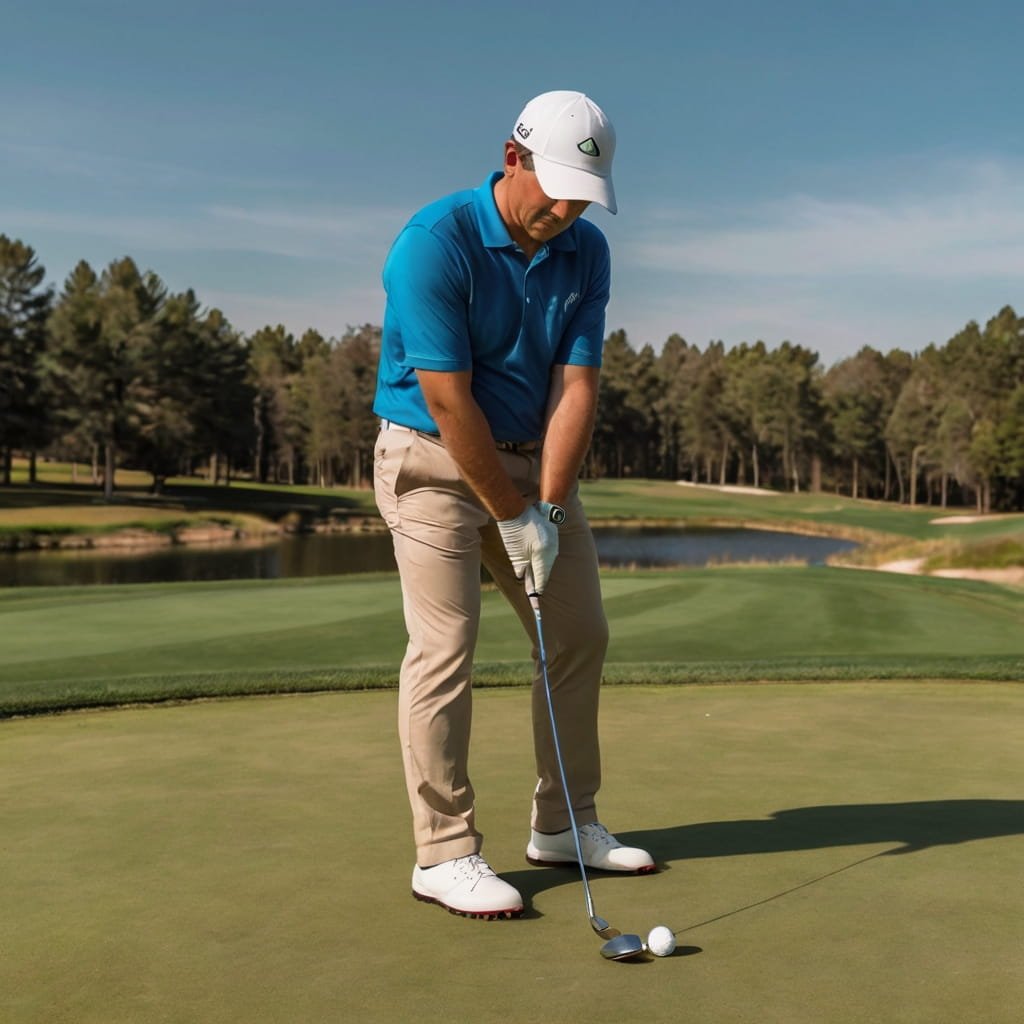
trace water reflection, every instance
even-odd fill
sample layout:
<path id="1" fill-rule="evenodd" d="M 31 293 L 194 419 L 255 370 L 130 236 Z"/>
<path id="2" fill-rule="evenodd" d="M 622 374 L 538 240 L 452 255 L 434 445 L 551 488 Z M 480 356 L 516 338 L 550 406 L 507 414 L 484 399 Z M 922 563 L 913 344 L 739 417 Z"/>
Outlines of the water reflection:
<path id="1" fill-rule="evenodd" d="M 700 566 L 711 564 L 738 563 L 755 561 L 774 563 L 795 560 L 822 565 L 830 555 L 855 548 L 855 542 L 838 539 L 754 529 L 645 527 L 594 529 L 601 564 L 611 567 L 633 566 L 638 567 Z"/>
<path id="2" fill-rule="evenodd" d="M 391 536 L 381 533 L 293 535 L 265 544 L 234 544 L 222 546 L 181 546 L 149 551 L 92 551 L 30 552 L 0 555 L 0 586 L 39 586 L 305 577 L 395 570 Z M 635 566 L 640 567 L 698 566 L 716 563 L 755 561 L 778 562 L 796 559 L 821 564 L 830 554 L 856 547 L 851 541 L 750 529 L 637 528 L 611 527 L 594 529 L 601 564 L 607 567 Z"/>

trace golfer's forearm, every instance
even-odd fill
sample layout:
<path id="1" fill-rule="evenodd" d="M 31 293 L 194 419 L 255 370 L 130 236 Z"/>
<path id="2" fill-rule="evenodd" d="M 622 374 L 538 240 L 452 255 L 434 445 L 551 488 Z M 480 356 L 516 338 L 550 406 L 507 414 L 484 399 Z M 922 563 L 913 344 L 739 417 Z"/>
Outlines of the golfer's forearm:
<path id="1" fill-rule="evenodd" d="M 468 375 L 420 372 L 419 379 L 432 416 L 437 424 L 444 444 L 463 477 L 496 520 L 516 518 L 528 505 L 501 463 L 488 422 L 470 392 Z"/>
<path id="2" fill-rule="evenodd" d="M 464 478 L 496 520 L 510 519 L 520 515 L 528 503 L 518 490 L 501 463 L 486 421 L 482 415 L 478 419 L 435 415 L 445 446 Z"/>
<path id="3" fill-rule="evenodd" d="M 597 401 L 598 373 L 596 369 L 576 367 L 556 367 L 553 374 L 551 396 L 549 402 L 540 479 L 540 499 L 557 504 L 564 504 L 573 488 L 591 441 L 595 420 Z"/>

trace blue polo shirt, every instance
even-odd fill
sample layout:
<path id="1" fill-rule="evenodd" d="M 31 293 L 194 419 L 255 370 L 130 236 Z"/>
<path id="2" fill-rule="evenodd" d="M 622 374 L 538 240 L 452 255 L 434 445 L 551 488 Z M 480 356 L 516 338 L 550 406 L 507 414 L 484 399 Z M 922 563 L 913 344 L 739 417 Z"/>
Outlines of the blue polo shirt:
<path id="1" fill-rule="evenodd" d="M 557 364 L 600 367 L 610 276 L 608 244 L 598 227 L 582 219 L 541 247 L 530 261 L 511 238 L 497 210 L 492 189 L 502 174 L 494 173 L 479 189 L 459 191 L 424 208 L 410 220 L 391 247 L 382 274 L 387 297 L 374 412 L 379 416 L 419 430 L 438 433 L 417 381 L 415 370 L 472 371 L 472 393 L 488 421 L 495 440 L 532 441 L 542 436 L 551 368 Z"/>

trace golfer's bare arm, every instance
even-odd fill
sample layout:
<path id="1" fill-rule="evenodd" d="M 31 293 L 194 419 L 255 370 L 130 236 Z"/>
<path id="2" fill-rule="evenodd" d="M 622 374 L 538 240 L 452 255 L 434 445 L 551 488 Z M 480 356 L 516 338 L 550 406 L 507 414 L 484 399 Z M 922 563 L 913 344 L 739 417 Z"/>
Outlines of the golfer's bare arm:
<path id="1" fill-rule="evenodd" d="M 429 409 L 447 449 L 466 480 L 496 519 L 511 519 L 522 513 L 527 503 L 500 462 L 488 422 L 471 393 L 471 371 L 453 372 L 430 371 L 418 369 L 417 378 Z M 591 367 L 556 365 L 552 371 L 541 471 L 540 496 L 543 500 L 562 505 L 572 490 L 592 437 L 597 404 L 599 369 Z"/>
<path id="2" fill-rule="evenodd" d="M 488 422 L 471 392 L 471 371 L 455 372 L 430 371 L 417 369 L 417 378 L 431 415 L 436 422 L 445 446 L 465 479 L 496 520 L 512 519 L 521 514 L 528 504 L 501 463 Z"/>
<path id="3" fill-rule="evenodd" d="M 563 505 L 575 484 L 593 434 L 598 396 L 599 368 L 557 364 L 553 369 L 546 416 L 547 420 L 541 466 L 540 499 L 556 504 Z"/>

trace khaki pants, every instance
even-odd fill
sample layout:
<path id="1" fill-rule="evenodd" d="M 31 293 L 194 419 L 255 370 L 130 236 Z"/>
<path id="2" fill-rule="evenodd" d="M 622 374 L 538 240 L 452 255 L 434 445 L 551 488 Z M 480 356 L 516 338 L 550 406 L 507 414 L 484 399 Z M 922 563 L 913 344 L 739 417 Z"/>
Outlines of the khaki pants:
<path id="1" fill-rule="evenodd" d="M 482 837 L 474 825 L 474 793 L 468 770 L 471 715 L 471 674 L 480 613 L 480 567 L 482 562 L 517 613 L 534 646 L 533 731 L 538 781 L 533 801 L 532 827 L 543 832 L 559 832 L 569 827 L 536 648 L 535 623 L 522 582 L 515 578 L 494 521 L 464 481 L 439 438 L 394 428 L 381 430 L 375 450 L 375 495 L 379 509 L 391 531 L 401 580 L 408 647 L 400 671 L 399 728 L 419 866 L 425 867 L 481 851 Z M 546 654 L 563 758 L 578 824 L 596 820 L 595 796 L 600 785 L 600 757 L 597 726 L 599 688 L 607 638 L 593 538 L 575 489 L 567 505 L 567 518 L 559 530 L 559 554 L 541 601 Z M 498 453 L 522 494 L 537 498 L 540 453 Z"/>

